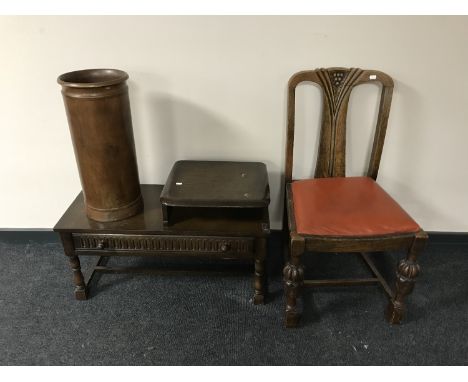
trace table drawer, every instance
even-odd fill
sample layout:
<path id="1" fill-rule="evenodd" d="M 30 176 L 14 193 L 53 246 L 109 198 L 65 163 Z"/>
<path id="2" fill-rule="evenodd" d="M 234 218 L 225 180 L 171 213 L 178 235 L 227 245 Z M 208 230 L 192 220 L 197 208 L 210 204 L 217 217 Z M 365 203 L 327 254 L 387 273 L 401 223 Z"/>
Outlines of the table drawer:
<path id="1" fill-rule="evenodd" d="M 75 249 L 79 251 L 124 251 L 128 252 L 133 251 L 174 252 L 187 253 L 218 253 L 222 254 L 229 253 L 247 254 L 254 252 L 254 239 L 242 237 L 216 237 L 190 236 L 180 237 L 157 235 L 119 235 L 97 234 L 73 234 L 73 238 Z"/>

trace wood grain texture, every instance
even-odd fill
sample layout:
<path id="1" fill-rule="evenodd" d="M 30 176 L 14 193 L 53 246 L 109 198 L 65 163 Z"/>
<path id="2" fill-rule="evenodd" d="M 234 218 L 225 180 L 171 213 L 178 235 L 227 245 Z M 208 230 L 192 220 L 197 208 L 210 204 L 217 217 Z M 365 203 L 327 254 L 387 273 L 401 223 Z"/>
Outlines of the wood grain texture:
<path id="1" fill-rule="evenodd" d="M 428 237 L 425 232 L 421 231 L 415 236 L 411 247 L 406 258 L 401 260 L 397 265 L 395 293 L 394 298 L 389 302 L 386 313 L 388 321 L 393 324 L 400 324 L 404 317 L 406 310 L 405 298 L 413 291 L 416 277 L 419 275 L 421 269 L 417 261 L 418 257 L 422 252 L 427 242 Z"/>
<path id="2" fill-rule="evenodd" d="M 136 252 L 140 253 L 145 252 L 177 253 L 182 255 L 199 254 L 217 254 L 222 255 L 234 253 L 241 255 L 251 255 L 254 251 L 254 238 L 244 237 L 184 236 L 179 237 L 172 235 L 134 235 L 112 234 L 72 234 L 76 251 L 78 251 L 82 254 L 99 251 L 104 255 L 108 254 L 117 255 L 118 252 Z"/>
<path id="3" fill-rule="evenodd" d="M 169 227 L 164 227 L 160 197 L 163 185 L 141 185 L 141 189 L 145 207 L 143 212 L 124 220 L 111 222 L 98 222 L 87 218 L 83 193 L 79 193 L 67 210 L 54 227 L 54 231 L 59 232 L 115 234 L 145 235 L 150 234 L 173 235 L 236 236 L 252 235 L 256 237 L 268 236 L 270 232 L 268 208 L 254 209 L 215 209 L 182 208 L 174 210 L 172 217 L 174 223 Z"/>
<path id="4" fill-rule="evenodd" d="M 318 155 L 315 173 L 315 178 L 338 176 L 346 176 L 346 119 L 350 94 L 355 86 L 365 83 L 376 82 L 382 85 L 382 89 L 377 124 L 375 131 L 373 147 L 368 169 L 368 176 L 376 179 L 380 163 L 393 92 L 393 80 L 385 73 L 373 70 L 364 70 L 356 68 L 340 68 L 319 69 L 308 71 L 304 71 L 294 74 L 289 81 L 288 85 L 287 128 L 285 175 L 286 184 L 292 181 L 295 122 L 295 92 L 298 85 L 303 82 L 312 82 L 318 85 L 322 91 L 323 101 L 322 120 Z"/>
<path id="5" fill-rule="evenodd" d="M 243 208 L 261 208 L 268 207 L 270 200 L 268 177 L 266 165 L 260 162 L 199 161 L 180 160 L 176 162 L 173 166 L 166 183 L 161 193 L 160 200 L 163 205 L 177 207 L 209 207 L 218 208 L 222 207 Z"/>
<path id="6" fill-rule="evenodd" d="M 75 286 L 74 294 L 77 300 L 87 300 L 87 288 L 81 268 L 79 257 L 75 254 L 73 242 L 72 235 L 68 233 L 61 232 L 60 235 L 65 254 L 69 259 L 69 264 L 71 269 L 73 273 L 73 282 Z"/>
<path id="7" fill-rule="evenodd" d="M 254 304 L 265 304 L 266 293 L 267 289 L 268 291 L 266 270 L 267 244 L 266 238 L 257 238 L 255 244 L 255 262 L 254 267 L 255 269 L 254 286 L 255 291 L 253 300 Z"/>
<path id="8" fill-rule="evenodd" d="M 58 81 L 62 86 L 62 93 L 85 201 L 87 216 L 94 220 L 102 222 L 121 220 L 137 214 L 143 207 L 143 201 L 141 196 L 127 83 L 128 74 L 120 70 L 106 69 L 91 69 L 65 73 L 59 77 Z"/>
<path id="9" fill-rule="evenodd" d="M 377 281 L 381 283 L 391 300 L 386 313 L 387 319 L 392 323 L 401 323 L 405 310 L 404 300 L 411 293 L 419 268 L 416 261 L 424 246 L 427 236 L 423 229 L 416 233 L 401 234 L 391 234 L 383 236 L 350 237 L 301 235 L 297 233 L 291 184 L 292 180 L 295 122 L 295 90 L 299 84 L 306 81 L 315 83 L 321 88 L 323 96 L 322 120 L 318 155 L 314 178 L 346 177 L 346 120 L 350 95 L 354 87 L 364 83 L 377 82 L 382 86 L 377 120 L 370 159 L 367 170 L 367 176 L 376 180 L 378 174 L 385 138 L 393 92 L 393 79 L 381 71 L 334 67 L 330 68 L 298 72 L 292 76 L 288 83 L 287 130 L 285 172 L 285 210 L 288 217 L 283 219 L 285 232 L 289 231 L 290 251 L 283 274 L 286 297 L 285 322 L 287 327 L 297 326 L 301 315 L 296 307 L 300 289 L 304 283 L 311 285 L 347 285 L 364 282 L 360 280 L 343 279 L 342 282 L 325 280 L 303 281 L 303 272 L 300 260 L 305 251 L 326 252 L 377 252 L 393 250 L 408 250 L 408 257 L 400 262 L 397 268 L 396 290 L 394 294 L 368 257 L 366 261 L 376 278 L 364 281 L 365 283 Z"/>
<path id="10" fill-rule="evenodd" d="M 75 299 L 86 300 L 88 286 L 95 272 L 139 272 L 144 269 L 127 267 L 107 267 L 104 260 L 110 257 L 135 256 L 144 257 L 157 256 L 183 257 L 202 257 L 230 261 L 235 259 L 239 261 L 253 263 L 253 303 L 260 304 L 265 302 L 267 290 L 265 266 L 266 258 L 266 241 L 269 234 L 269 222 L 268 207 L 260 208 L 234 208 L 224 209 L 198 208 L 192 209 L 187 207 L 175 208 L 173 224 L 169 227 L 164 226 L 160 196 L 163 185 L 142 185 L 142 193 L 145 203 L 144 211 L 127 219 L 109 222 L 98 222 L 87 218 L 82 192 L 80 193 L 53 229 L 61 235 L 65 253 L 69 257 L 75 286 Z M 79 256 L 97 256 L 99 260 L 86 282 L 81 270 Z M 147 269 L 152 273 L 161 271 L 153 269 Z"/>
<path id="11" fill-rule="evenodd" d="M 305 249 L 305 242 L 303 237 L 292 234 L 290 242 L 290 257 L 283 270 L 283 278 L 286 298 L 285 319 L 285 327 L 293 327 L 297 326 L 302 313 L 298 307 L 298 299 L 300 296 L 304 280 L 304 268 L 301 259 Z"/>

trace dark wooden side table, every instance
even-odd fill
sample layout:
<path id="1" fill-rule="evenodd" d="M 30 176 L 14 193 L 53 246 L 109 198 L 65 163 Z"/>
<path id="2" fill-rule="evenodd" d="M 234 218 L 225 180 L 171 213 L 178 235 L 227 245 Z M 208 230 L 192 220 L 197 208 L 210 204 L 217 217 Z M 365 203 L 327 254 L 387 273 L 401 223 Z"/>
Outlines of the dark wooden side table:
<path id="1" fill-rule="evenodd" d="M 200 256 L 209 258 L 254 260 L 254 304 L 264 303 L 266 288 L 265 266 L 267 239 L 270 233 L 269 224 L 268 204 L 254 208 L 230 207 L 206 208 L 198 206 L 194 207 L 172 208 L 170 225 L 164 225 L 161 201 L 163 185 L 141 185 L 144 204 L 144 212 L 121 221 L 102 223 L 87 219 L 82 192 L 76 198 L 53 229 L 60 234 L 66 257 L 68 256 L 75 286 L 75 299 L 86 300 L 88 296 L 88 285 L 96 272 L 109 273 L 147 271 L 147 269 L 127 267 L 107 267 L 103 259 L 113 256 Z M 81 270 L 79 256 L 98 256 L 96 265 L 86 280 Z M 265 200 L 269 200 L 268 181 L 264 193 Z M 248 166 L 248 173 L 242 170 L 240 174 L 253 174 Z M 200 189 L 195 195 L 202 195 L 204 190 Z M 168 188 L 170 198 L 172 194 Z M 255 193 L 254 186 L 251 191 Z"/>

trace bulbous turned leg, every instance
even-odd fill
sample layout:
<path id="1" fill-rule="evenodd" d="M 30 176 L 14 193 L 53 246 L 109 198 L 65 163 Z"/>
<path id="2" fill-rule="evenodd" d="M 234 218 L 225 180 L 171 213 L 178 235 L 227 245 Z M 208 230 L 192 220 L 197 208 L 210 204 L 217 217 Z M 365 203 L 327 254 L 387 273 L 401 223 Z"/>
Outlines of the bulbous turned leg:
<path id="1" fill-rule="evenodd" d="M 299 323 L 302 312 L 300 312 L 297 305 L 298 299 L 300 296 L 304 278 L 304 269 L 301 263 L 301 257 L 304 252 L 304 242 L 303 238 L 297 237 L 292 237 L 290 244 L 290 259 L 283 269 L 283 278 L 286 298 L 285 319 L 285 326 L 289 328 L 292 327 L 296 327 Z"/>
<path id="2" fill-rule="evenodd" d="M 253 301 L 255 305 L 264 304 L 265 300 L 265 296 L 267 292 L 267 285 L 265 269 L 266 249 L 266 238 L 259 238 L 256 240 L 255 257 L 255 261 L 254 268 L 255 266 L 254 281 L 254 287 L 255 291 L 254 294 Z"/>
<path id="3" fill-rule="evenodd" d="M 387 319 L 392 324 L 400 324 L 406 312 L 406 305 L 404 300 L 412 291 L 414 287 L 414 280 L 420 272 L 420 267 L 416 262 L 406 259 L 402 259 L 399 263 L 397 269 L 396 289 L 394 299 L 388 303 L 387 312 Z"/>
<path id="4" fill-rule="evenodd" d="M 414 241 L 410 249 L 406 259 L 403 259 L 398 263 L 396 277 L 396 288 L 394 298 L 389 303 L 387 307 L 386 314 L 387 320 L 392 324 L 400 324 L 404 317 L 406 312 L 405 298 L 413 291 L 416 278 L 420 272 L 420 267 L 416 260 L 424 248 L 427 238 L 427 234 L 423 231 L 417 233 Z"/>

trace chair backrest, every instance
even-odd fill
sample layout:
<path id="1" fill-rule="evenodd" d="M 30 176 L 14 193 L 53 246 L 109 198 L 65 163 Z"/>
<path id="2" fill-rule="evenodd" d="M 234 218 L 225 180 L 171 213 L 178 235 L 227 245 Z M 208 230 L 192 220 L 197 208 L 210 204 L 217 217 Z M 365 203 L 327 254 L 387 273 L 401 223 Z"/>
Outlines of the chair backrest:
<path id="1" fill-rule="evenodd" d="M 380 82 L 382 86 L 378 116 L 374 137 L 372 150 L 367 172 L 367 175 L 375 180 L 377 176 L 383 147 L 393 91 L 393 79 L 383 72 L 372 70 L 364 70 L 356 68 L 340 68 L 336 67 L 299 72 L 293 75 L 288 83 L 288 104 L 287 108 L 288 118 L 286 154 L 285 180 L 287 184 L 292 181 L 295 118 L 295 92 L 298 84 L 308 81 L 318 84 L 322 90 L 323 98 L 322 124 L 321 129 L 318 155 L 315 173 L 315 178 L 330 177 L 346 177 L 345 168 L 346 130 L 346 119 L 349 99 L 352 89 L 359 84 L 374 82 Z"/>

